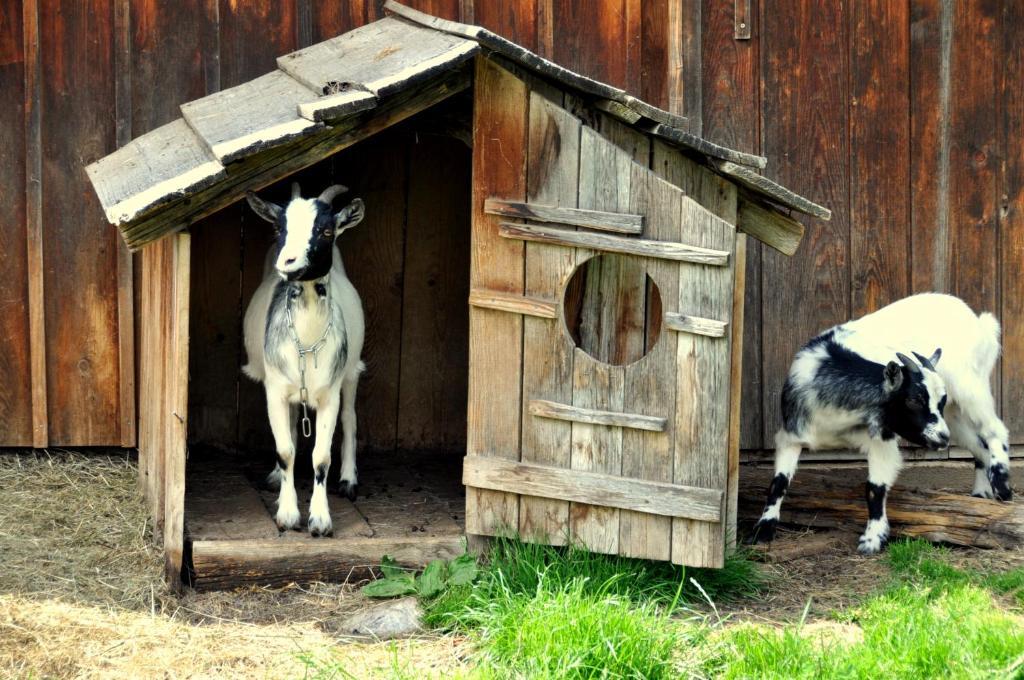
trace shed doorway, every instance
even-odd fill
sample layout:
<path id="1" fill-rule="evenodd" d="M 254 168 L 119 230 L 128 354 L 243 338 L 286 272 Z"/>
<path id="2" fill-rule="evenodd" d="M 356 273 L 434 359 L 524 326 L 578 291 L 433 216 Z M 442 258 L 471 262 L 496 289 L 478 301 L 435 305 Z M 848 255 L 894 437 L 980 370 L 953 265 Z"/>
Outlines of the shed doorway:
<path id="1" fill-rule="evenodd" d="M 468 143 L 471 99 L 458 96 L 259 192 L 270 200 L 286 203 L 291 180 L 299 182 L 306 197 L 338 182 L 350 189 L 337 203 L 360 196 L 368 206 L 365 220 L 338 240 L 347 273 L 362 298 L 368 331 L 362 357 L 366 366 L 357 397 L 359 496 L 354 504 L 336 493 L 341 425 L 335 433 L 329 490 L 334 536 L 314 539 L 304 530 L 313 474 L 309 452 L 313 442 L 299 436 L 296 476 L 303 530 L 279 534 L 273 520 L 277 493 L 263 488 L 263 480 L 274 464 L 275 449 L 268 422 L 263 387 L 243 376 L 242 315 L 262 277 L 263 260 L 271 243 L 270 228 L 240 201 L 192 227 L 188 460 L 185 503 L 185 580 L 199 588 L 280 581 L 346 578 L 351 570 L 375 566 L 385 553 L 417 563 L 460 551 L 464 534 L 465 491 L 461 483 L 461 462 L 466 450 L 471 153 Z M 244 560 L 245 569 L 230 568 Z"/>

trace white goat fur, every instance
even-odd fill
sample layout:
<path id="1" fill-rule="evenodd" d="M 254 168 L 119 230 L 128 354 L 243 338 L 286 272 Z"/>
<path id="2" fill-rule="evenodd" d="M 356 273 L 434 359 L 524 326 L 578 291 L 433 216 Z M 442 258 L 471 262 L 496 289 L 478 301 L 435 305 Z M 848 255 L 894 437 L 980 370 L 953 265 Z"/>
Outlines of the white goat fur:
<path id="1" fill-rule="evenodd" d="M 364 366 L 360 360 L 365 331 L 365 321 L 361 301 L 355 288 L 347 277 L 337 245 L 332 247 L 333 252 L 328 284 L 330 302 L 340 308 L 343 326 L 334 328 L 319 353 L 321 360 L 315 363 L 311 354 L 306 359 L 306 382 L 309 406 L 317 411 L 315 440 L 312 456 L 314 470 L 330 465 L 332 441 L 340 410 L 343 431 L 341 480 L 353 489 L 357 483 L 355 402 L 358 378 Z M 300 520 L 294 483 L 294 459 L 296 451 L 296 426 L 300 396 L 299 355 L 291 339 L 280 349 L 288 368 L 283 372 L 264 360 L 265 334 L 273 293 L 282 278 L 279 273 L 286 253 L 293 250 L 292 240 L 301 245 L 310 239 L 309 229 L 298 228 L 302 221 L 293 218 L 293 212 L 314 212 L 311 207 L 296 204 L 312 204 L 312 200 L 297 199 L 288 205 L 290 233 L 278 261 L 273 260 L 277 248 L 272 247 L 266 259 L 263 280 L 249 304 L 244 319 L 244 340 L 249 363 L 242 369 L 248 376 L 265 384 L 269 420 L 281 464 L 272 474 L 280 483 L 276 521 L 280 529 L 296 528 Z M 292 311 L 296 332 L 303 347 L 309 347 L 320 339 L 328 322 L 329 311 L 315 291 L 315 281 L 294 282 L 301 286 L 301 300 L 295 300 Z M 332 526 L 324 483 L 314 484 L 309 513 L 309 529 L 315 535 L 330 535 Z M 338 354 L 340 343 L 348 341 L 344 367 L 332 383 L 330 362 L 322 359 Z"/>
<path id="2" fill-rule="evenodd" d="M 990 313 L 975 314 L 961 299 L 945 294 L 925 293 L 906 298 L 842 326 L 851 333 L 842 336 L 842 344 L 865 358 L 882 365 L 893 360 L 895 352 L 916 352 L 927 357 L 939 346 L 943 352 L 934 370 L 943 381 L 948 399 L 944 417 L 951 441 L 970 450 L 977 462 L 973 494 L 993 499 L 993 489 L 987 471 L 1000 464 L 1008 473 L 1008 430 L 997 415 L 990 385 L 990 377 L 1000 351 L 998 320 Z M 838 445 L 856 445 L 868 456 L 869 482 L 891 488 L 903 463 L 895 440 L 883 441 L 856 430 L 848 430 L 855 422 L 844 423 L 841 416 L 854 414 L 817 414 L 815 422 L 825 424 L 819 429 L 810 428 L 797 436 L 781 428 L 776 436 L 776 474 L 792 480 L 802 448 L 827 448 Z M 871 520 L 861 538 L 860 550 L 869 554 L 881 550 L 890 531 L 884 514 L 880 520 Z M 789 373 L 803 383 L 810 381 L 816 366 L 814 359 L 798 355 Z M 772 497 L 772 491 L 760 523 L 778 520 L 782 497 Z M 942 386 L 936 385 L 931 388 L 933 399 Z M 800 371 L 812 371 L 806 377 Z"/>

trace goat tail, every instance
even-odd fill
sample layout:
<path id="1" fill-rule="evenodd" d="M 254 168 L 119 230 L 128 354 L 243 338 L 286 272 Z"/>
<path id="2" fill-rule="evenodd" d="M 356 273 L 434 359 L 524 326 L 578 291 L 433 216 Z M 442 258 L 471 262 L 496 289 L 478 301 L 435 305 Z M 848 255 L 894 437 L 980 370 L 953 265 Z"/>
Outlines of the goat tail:
<path id="1" fill-rule="evenodd" d="M 251 379 L 257 382 L 262 382 L 264 378 L 264 373 L 259 366 L 255 365 L 252 363 L 248 363 L 241 368 L 242 372 Z"/>
<path id="2" fill-rule="evenodd" d="M 985 311 L 978 316 L 980 334 L 976 359 L 982 375 L 988 376 L 994 367 L 1000 353 L 1000 336 L 1001 330 L 999 321 L 994 315 Z"/>

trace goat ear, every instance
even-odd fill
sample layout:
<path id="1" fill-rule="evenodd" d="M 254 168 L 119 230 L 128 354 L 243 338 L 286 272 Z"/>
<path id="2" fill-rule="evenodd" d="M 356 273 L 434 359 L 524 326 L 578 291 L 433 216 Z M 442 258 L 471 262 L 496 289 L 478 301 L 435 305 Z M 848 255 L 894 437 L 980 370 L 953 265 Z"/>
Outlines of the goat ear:
<path id="1" fill-rule="evenodd" d="M 929 360 L 932 365 L 934 371 L 934 366 L 938 364 L 942 354 L 942 350 L 939 346 L 933 353 Z"/>
<path id="2" fill-rule="evenodd" d="M 900 388 L 904 379 L 902 366 L 894 361 L 890 361 L 883 370 L 884 389 L 888 392 L 894 392 Z"/>
<path id="3" fill-rule="evenodd" d="M 336 235 L 359 224 L 365 216 L 365 207 L 363 201 L 357 198 L 339 211 L 334 216 L 334 222 Z"/>
<path id="4" fill-rule="evenodd" d="M 254 192 L 246 192 L 246 199 L 249 205 L 256 214 L 265 220 L 273 224 L 276 223 L 283 210 L 282 206 L 260 199 Z"/>

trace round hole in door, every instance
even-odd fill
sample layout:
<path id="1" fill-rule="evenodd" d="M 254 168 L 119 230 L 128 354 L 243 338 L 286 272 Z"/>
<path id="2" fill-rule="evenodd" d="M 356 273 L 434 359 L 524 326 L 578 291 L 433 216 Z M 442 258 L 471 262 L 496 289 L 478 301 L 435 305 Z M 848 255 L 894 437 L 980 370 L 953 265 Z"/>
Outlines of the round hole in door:
<path id="1" fill-rule="evenodd" d="M 617 254 L 601 254 L 580 264 L 569 279 L 564 295 L 563 318 L 567 330 L 575 345 L 597 361 L 613 365 L 626 365 L 637 361 L 651 351 L 657 342 L 661 329 L 662 307 L 659 289 L 647 273 L 642 261 L 636 258 Z"/>

